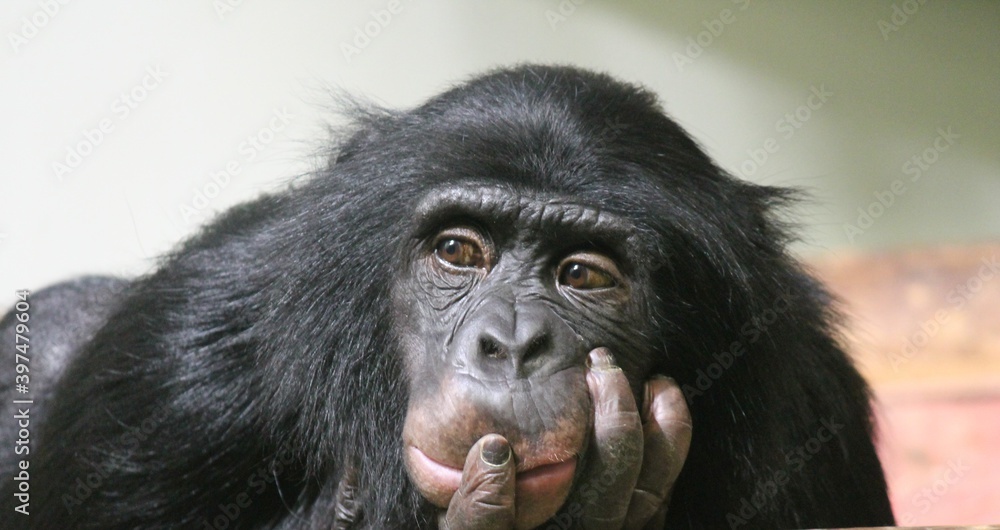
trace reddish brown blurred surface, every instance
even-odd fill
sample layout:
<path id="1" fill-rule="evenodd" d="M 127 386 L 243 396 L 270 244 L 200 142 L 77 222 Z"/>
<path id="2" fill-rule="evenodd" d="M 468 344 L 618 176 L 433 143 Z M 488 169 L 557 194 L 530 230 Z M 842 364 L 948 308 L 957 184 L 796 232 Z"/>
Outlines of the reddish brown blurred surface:
<path id="1" fill-rule="evenodd" d="M 1000 243 L 872 254 L 841 255 L 811 261 L 815 271 L 841 301 L 847 318 L 847 346 L 876 393 L 880 448 L 898 524 L 906 526 L 1000 523 Z"/>

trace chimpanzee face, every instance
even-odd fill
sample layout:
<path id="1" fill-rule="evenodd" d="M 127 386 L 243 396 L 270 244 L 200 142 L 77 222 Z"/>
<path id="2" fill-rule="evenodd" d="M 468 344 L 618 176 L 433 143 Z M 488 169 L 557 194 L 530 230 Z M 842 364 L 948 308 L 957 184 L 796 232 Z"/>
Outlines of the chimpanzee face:
<path id="1" fill-rule="evenodd" d="M 649 367 L 651 346 L 642 324 L 648 321 L 646 289 L 641 288 L 645 274 L 629 256 L 634 229 L 626 219 L 592 205 L 578 204 L 570 198 L 511 192 L 502 188 L 471 185 L 430 192 L 420 203 L 403 274 L 394 287 L 411 397 L 403 436 L 409 474 L 423 495 L 434 504 L 445 508 L 461 480 L 462 467 L 471 446 L 482 436 L 494 432 L 508 438 L 517 462 L 518 521 L 523 527 L 541 523 L 555 513 L 570 491 L 579 458 L 585 456 L 592 413 L 585 377 L 587 353 L 599 346 L 609 347 L 637 389 Z"/>

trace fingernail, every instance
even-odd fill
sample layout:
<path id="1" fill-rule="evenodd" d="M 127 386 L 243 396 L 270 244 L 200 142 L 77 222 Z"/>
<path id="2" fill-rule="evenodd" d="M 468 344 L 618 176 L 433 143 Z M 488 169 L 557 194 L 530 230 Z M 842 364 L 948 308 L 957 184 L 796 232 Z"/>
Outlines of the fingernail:
<path id="1" fill-rule="evenodd" d="M 591 351 L 588 355 L 588 366 L 593 370 L 608 370 L 617 369 L 617 368 L 611 355 L 606 348 L 598 348 Z"/>
<path id="2" fill-rule="evenodd" d="M 510 447 L 506 440 L 499 436 L 491 438 L 483 443 L 481 447 L 481 458 L 487 464 L 494 467 L 499 467 L 505 465 L 509 460 L 511 456 L 511 452 Z"/>
<path id="3" fill-rule="evenodd" d="M 674 379 L 668 376 L 661 374 L 655 374 L 650 377 L 650 380 L 659 380 L 674 381 Z"/>

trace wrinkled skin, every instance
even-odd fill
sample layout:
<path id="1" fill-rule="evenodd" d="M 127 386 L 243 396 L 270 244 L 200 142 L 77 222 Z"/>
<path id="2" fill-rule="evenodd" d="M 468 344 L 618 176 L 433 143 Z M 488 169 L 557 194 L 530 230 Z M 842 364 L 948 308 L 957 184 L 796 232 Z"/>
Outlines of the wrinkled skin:
<path id="1" fill-rule="evenodd" d="M 584 528 L 615 529 L 662 528 L 671 490 L 679 474 L 691 440 L 691 419 L 679 387 L 669 378 L 656 378 L 647 383 L 645 389 L 646 406 L 640 413 L 621 370 L 611 365 L 607 353 L 596 350 L 592 356 L 596 358 L 587 378 L 595 407 L 593 442 L 596 456 L 584 474 L 592 488 L 577 490 L 578 494 L 571 498 L 569 515 Z M 490 434 L 480 440 L 470 451 L 464 467 L 462 482 L 439 521 L 440 527 L 453 530 L 521 527 L 524 515 L 518 502 L 516 483 L 517 474 L 511 459 L 501 456 L 492 464 L 487 456 L 499 451 L 483 452 L 487 444 L 506 445 L 502 437 Z M 529 506 L 535 505 L 534 499 L 527 499 Z"/>
<path id="2" fill-rule="evenodd" d="M 569 523 L 585 528 L 604 529 L 662 528 L 672 488 L 681 470 L 689 448 L 692 432 L 691 418 L 679 386 L 671 379 L 659 375 L 645 384 L 642 411 L 637 408 L 626 379 L 605 348 L 590 352 L 587 385 L 595 408 L 591 443 L 594 455 L 582 477 L 582 486 L 575 491 L 565 515 L 554 521 L 562 528 Z M 460 484 L 450 495 L 446 507 L 439 515 L 439 528 L 453 530 L 529 528 L 549 518 L 566 496 L 550 500 L 520 496 L 516 460 L 505 437 L 490 433 L 477 441 L 465 457 Z M 337 528 L 348 528 L 358 511 L 353 502 L 354 476 L 350 475 L 342 484 L 338 493 Z"/>
<path id="3" fill-rule="evenodd" d="M 660 511 L 684 460 L 690 438 L 690 416 L 677 386 L 664 379 L 650 379 L 652 344 L 646 343 L 649 299 L 642 279 L 649 274 L 636 258 L 636 229 L 624 219 L 563 197 L 471 185 L 429 193 L 421 202 L 412 231 L 413 247 L 404 259 L 408 274 L 400 278 L 394 296 L 409 381 L 409 404 L 403 432 L 404 457 L 411 480 L 430 503 L 444 510 L 442 524 L 452 528 L 533 528 L 558 515 L 599 528 L 638 528 L 654 518 L 662 522 Z"/>

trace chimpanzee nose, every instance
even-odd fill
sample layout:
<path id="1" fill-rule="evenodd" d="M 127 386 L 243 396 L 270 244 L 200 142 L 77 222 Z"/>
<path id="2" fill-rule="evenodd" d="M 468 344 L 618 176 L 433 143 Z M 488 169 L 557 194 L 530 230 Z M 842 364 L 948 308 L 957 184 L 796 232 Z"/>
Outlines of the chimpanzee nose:
<path id="1" fill-rule="evenodd" d="M 567 325 L 548 307 L 539 302 L 514 302 L 495 300 L 480 305 L 461 327 L 456 336 L 453 344 L 454 360 L 476 374 L 489 379 L 525 378 L 572 361 L 575 340 Z"/>
<path id="2" fill-rule="evenodd" d="M 477 354 L 480 358 L 491 359 L 504 359 L 511 358 L 515 364 L 523 364 L 534 357 L 544 355 L 551 345 L 550 334 L 539 325 L 532 325 L 532 329 L 525 333 L 526 337 L 519 338 L 516 333 L 512 336 L 510 334 L 500 333 L 493 329 L 483 330 L 479 337 L 478 350 Z"/>

